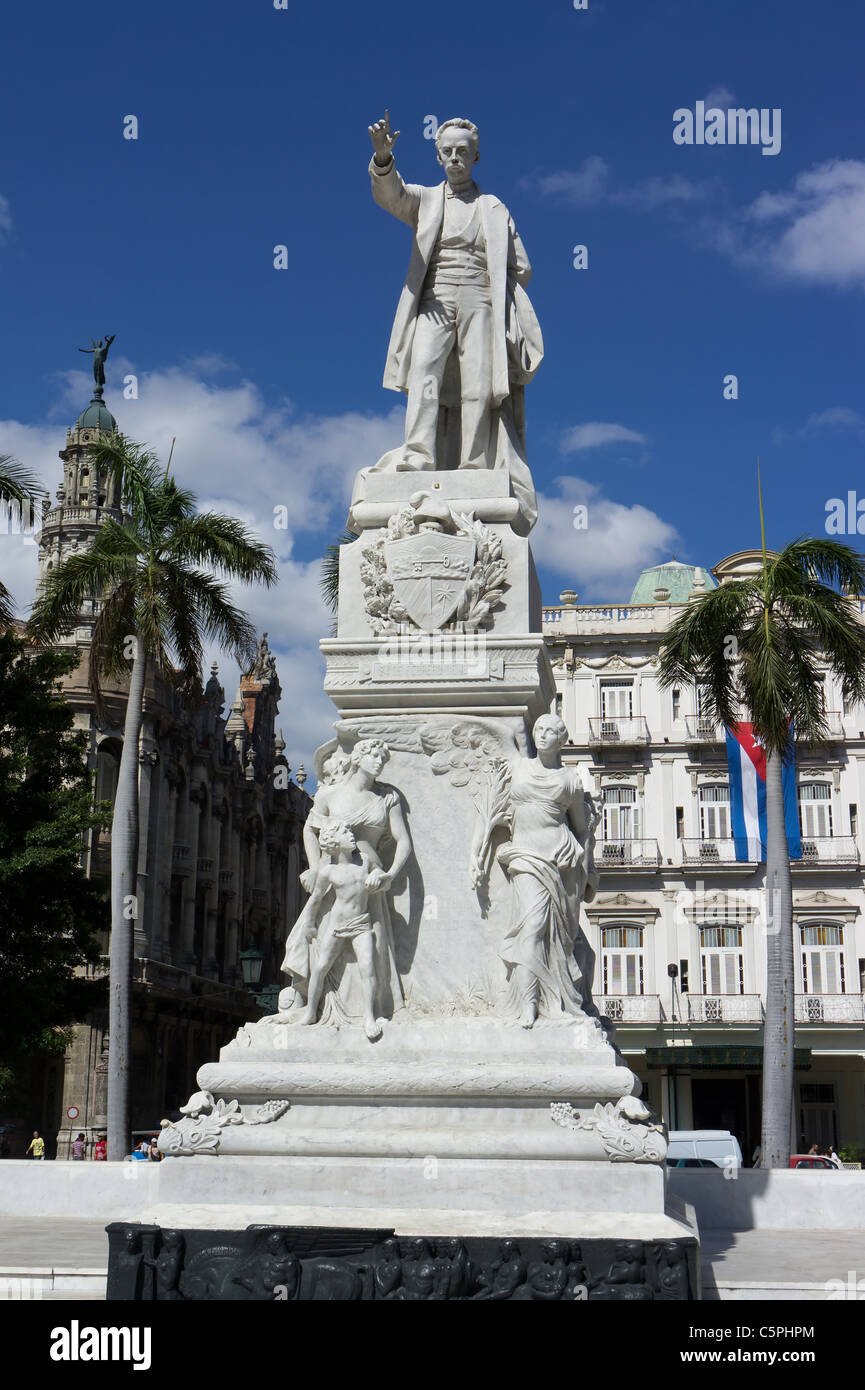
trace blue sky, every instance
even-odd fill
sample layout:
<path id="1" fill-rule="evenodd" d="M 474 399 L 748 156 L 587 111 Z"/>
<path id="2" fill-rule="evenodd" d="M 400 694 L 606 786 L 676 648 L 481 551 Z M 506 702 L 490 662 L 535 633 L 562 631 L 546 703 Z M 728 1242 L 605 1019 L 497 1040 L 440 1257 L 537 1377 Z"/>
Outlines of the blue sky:
<path id="1" fill-rule="evenodd" d="M 279 549 L 284 581 L 275 594 L 248 599 L 254 618 L 270 630 L 284 679 L 305 711 L 288 741 L 296 760 L 327 732 L 331 709 L 319 692 L 317 555 L 342 526 L 352 474 L 399 441 L 402 398 L 380 386 L 388 335 L 410 248 L 409 232 L 373 205 L 368 188 L 369 124 L 390 108 L 399 169 L 413 183 L 439 181 L 424 118 L 469 115 L 482 131 L 478 184 L 508 204 L 535 268 L 530 293 L 544 331 L 547 358 L 527 392 L 529 458 L 543 503 L 535 544 L 546 600 L 572 585 L 584 601 L 627 598 L 640 567 L 673 554 L 705 565 L 758 542 L 754 461 L 761 455 L 770 544 L 823 528 L 827 500 L 865 486 L 865 118 L 862 107 L 865 13 L 853 0 L 705 3 L 701 0 L 590 0 L 584 12 L 566 0 L 531 5 L 481 0 L 367 7 L 341 1 L 276 11 L 272 0 L 47 4 L 7 7 L 0 25 L 0 300 L 4 330 L 0 449 L 26 459 L 55 488 L 64 429 L 89 398 L 87 337 L 116 332 L 106 395 L 124 431 L 163 450 L 175 434 L 177 472 L 201 497 L 246 517 Z M 706 99 L 719 105 L 781 109 L 781 153 L 767 157 L 758 146 L 676 146 L 672 112 Z M 33 549 L 4 537 L 0 563 L 23 609 L 32 590 Z M 119 382 L 127 371 L 139 376 L 139 400 L 123 401 Z M 573 503 L 589 504 L 589 530 L 572 530 Z M 289 507 L 289 530 L 273 533 L 273 507 Z M 138 116 L 139 139 L 123 140 L 123 116 Z M 739 399 L 723 400 L 723 376 L 738 376 Z M 274 245 L 288 246 L 289 269 L 273 269 Z M 572 267 L 574 245 L 588 246 L 588 270 Z"/>

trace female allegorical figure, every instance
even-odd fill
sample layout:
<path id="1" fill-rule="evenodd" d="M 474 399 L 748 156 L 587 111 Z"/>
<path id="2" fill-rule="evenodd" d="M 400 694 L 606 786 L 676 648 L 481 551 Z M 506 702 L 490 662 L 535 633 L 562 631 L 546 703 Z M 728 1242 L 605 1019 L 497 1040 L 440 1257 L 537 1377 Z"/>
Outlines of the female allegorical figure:
<path id="1" fill-rule="evenodd" d="M 313 890 L 321 860 L 319 835 L 323 828 L 339 821 L 351 829 L 362 865 L 375 878 L 368 904 L 371 956 L 375 980 L 374 1015 L 387 1018 L 404 1005 L 404 994 L 397 969 L 388 892 L 413 851 L 398 792 L 376 782 L 390 754 L 385 742 L 364 738 L 350 752 L 346 769 L 333 769 L 339 779 L 319 787 L 304 829 L 304 843 L 310 867 L 303 886 Z M 309 903 L 289 934 L 281 970 L 292 978 L 294 1001 L 280 999 L 280 1014 L 273 1017 L 280 1022 L 312 1022 L 308 1009 L 310 983 L 318 952 L 318 939 L 327 940 L 326 921 L 336 897 L 332 894 L 313 910 Z M 354 950 L 343 950 L 324 982 L 324 996 L 318 1022 L 368 1024 L 370 1015 L 368 995 Z M 367 940 L 359 944 L 366 967 Z"/>
<path id="2" fill-rule="evenodd" d="M 597 816 L 576 768 L 562 766 L 561 749 L 569 737 L 563 721 L 553 714 L 539 717 L 533 729 L 537 758 L 517 758 L 509 763 L 509 807 L 512 818 L 511 842 L 498 849 L 498 859 L 513 887 L 513 914 L 499 952 L 508 967 L 508 994 L 503 1006 L 503 1015 L 517 1018 L 522 1026 L 530 1029 L 538 1018 L 563 1019 L 580 1014 L 583 1000 L 579 987 L 583 975 L 574 954 L 580 943 L 579 903 L 595 897 L 599 879 L 593 860 L 594 832 Z M 472 870 L 476 883 L 482 877 L 486 846 L 473 853 Z"/>

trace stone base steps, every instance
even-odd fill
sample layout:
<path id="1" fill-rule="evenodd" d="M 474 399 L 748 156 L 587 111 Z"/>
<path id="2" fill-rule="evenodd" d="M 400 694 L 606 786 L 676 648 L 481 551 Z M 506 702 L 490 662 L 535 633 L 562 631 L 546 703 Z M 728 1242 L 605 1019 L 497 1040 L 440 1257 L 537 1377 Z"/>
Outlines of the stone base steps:
<path id="1" fill-rule="evenodd" d="M 740 1283 L 716 1283 L 711 1279 L 711 1269 L 703 1272 L 702 1297 L 704 1301 L 740 1301 L 744 1302 L 763 1301 L 831 1301 L 824 1283 L 785 1283 L 744 1281 Z"/>
<path id="2" fill-rule="evenodd" d="M 107 1265 L 100 1268 L 87 1267 L 69 1268 L 35 1266 L 17 1267 L 0 1267 L 0 1301 L 43 1300 L 54 1300 L 105 1299 L 107 1276 Z"/>

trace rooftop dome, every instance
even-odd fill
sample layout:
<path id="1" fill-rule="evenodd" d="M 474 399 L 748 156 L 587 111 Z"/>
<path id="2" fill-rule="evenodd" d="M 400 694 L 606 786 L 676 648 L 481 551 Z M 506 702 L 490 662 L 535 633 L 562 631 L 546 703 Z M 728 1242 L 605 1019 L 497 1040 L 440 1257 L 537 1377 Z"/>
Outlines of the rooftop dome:
<path id="1" fill-rule="evenodd" d="M 79 416 L 76 422 L 76 428 L 113 432 L 117 427 L 117 422 L 105 404 L 102 395 L 101 389 L 97 387 L 91 402 Z"/>
<path id="2" fill-rule="evenodd" d="M 637 581 L 629 601 L 635 604 L 649 604 L 661 602 L 686 603 L 694 591 L 706 591 L 718 587 L 708 568 L 687 564 L 672 560 L 643 570 Z"/>

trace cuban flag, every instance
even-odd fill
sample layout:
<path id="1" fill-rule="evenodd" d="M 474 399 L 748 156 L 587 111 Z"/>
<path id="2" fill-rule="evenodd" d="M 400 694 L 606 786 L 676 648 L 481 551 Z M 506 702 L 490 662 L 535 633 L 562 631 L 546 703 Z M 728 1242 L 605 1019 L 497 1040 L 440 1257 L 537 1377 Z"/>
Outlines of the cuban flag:
<path id="1" fill-rule="evenodd" d="M 766 757 L 764 748 L 755 737 L 752 724 L 743 722 L 725 728 L 729 778 L 731 793 L 731 825 L 737 861 L 766 861 Z M 803 857 L 798 812 L 794 750 L 792 742 L 783 767 L 783 796 L 787 838 L 790 858 L 797 859 Z"/>

